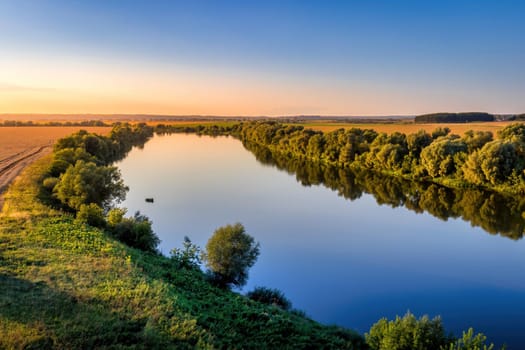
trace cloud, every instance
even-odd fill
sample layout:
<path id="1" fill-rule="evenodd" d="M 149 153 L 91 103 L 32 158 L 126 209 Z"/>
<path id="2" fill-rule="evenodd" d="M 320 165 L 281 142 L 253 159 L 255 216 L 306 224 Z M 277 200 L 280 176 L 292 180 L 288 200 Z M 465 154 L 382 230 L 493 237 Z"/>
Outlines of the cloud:
<path id="1" fill-rule="evenodd" d="M 28 91 L 37 92 L 42 91 L 40 92 L 56 90 L 54 88 L 42 87 L 38 87 L 26 86 L 8 83 L 4 82 L 0 82 L 0 92 L 24 92 Z"/>

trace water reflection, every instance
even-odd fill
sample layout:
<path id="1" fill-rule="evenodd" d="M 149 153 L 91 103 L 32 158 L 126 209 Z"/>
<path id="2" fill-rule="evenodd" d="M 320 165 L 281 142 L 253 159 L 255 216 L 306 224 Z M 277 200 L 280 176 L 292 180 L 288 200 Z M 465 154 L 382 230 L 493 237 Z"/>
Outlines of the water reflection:
<path id="1" fill-rule="evenodd" d="M 259 162 L 266 165 L 274 166 L 296 176 L 297 180 L 304 186 L 323 185 L 335 191 L 341 196 L 352 201 L 358 199 L 365 193 L 373 195 L 378 204 L 384 204 L 393 207 L 403 206 L 418 213 L 427 212 L 436 217 L 445 221 L 449 218 L 460 218 L 471 223 L 472 226 L 479 226 L 487 232 L 493 234 L 497 234 L 514 240 L 521 239 L 523 235 L 525 220 L 525 199 L 520 197 L 516 198 L 477 189 L 467 189 L 463 190 L 446 188 L 432 183 L 428 183 L 409 181 L 394 177 L 389 177 L 369 171 L 358 172 L 310 162 L 280 154 L 272 153 L 268 148 L 249 143 L 244 143 L 244 147 L 253 153 Z"/>

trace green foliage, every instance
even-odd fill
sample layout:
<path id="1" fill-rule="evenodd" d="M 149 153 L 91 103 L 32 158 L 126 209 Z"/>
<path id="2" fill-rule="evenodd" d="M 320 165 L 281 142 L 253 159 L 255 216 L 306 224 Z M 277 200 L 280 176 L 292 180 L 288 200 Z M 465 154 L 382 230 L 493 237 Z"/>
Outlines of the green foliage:
<path id="1" fill-rule="evenodd" d="M 190 269 L 199 269 L 201 262 L 201 249 L 196 245 L 192 243 L 188 236 L 184 236 L 183 248 L 175 248 L 170 251 L 171 259 L 175 261 L 181 268 Z"/>
<path id="2" fill-rule="evenodd" d="M 423 149 L 432 143 L 432 136 L 425 131 L 421 130 L 416 133 L 410 134 L 406 136 L 408 150 L 411 156 L 415 158 L 419 157 L 420 154 Z"/>
<path id="3" fill-rule="evenodd" d="M 395 320 L 389 321 L 385 318 L 380 320 L 372 326 L 369 332 L 365 334 L 366 341 L 372 350 L 418 350 L 437 349 L 448 344 L 451 339 L 446 336 L 440 318 L 435 318 L 431 320 L 426 315 L 418 319 L 412 313 L 408 312 L 402 317 L 397 316 Z"/>
<path id="4" fill-rule="evenodd" d="M 474 335 L 474 331 L 471 327 L 467 332 L 463 332 L 462 337 L 458 339 L 447 347 L 441 348 L 444 350 L 494 350 L 494 344 L 487 345 L 486 342 L 487 338 L 484 334 L 480 333 Z"/>
<path id="5" fill-rule="evenodd" d="M 467 146 L 469 154 L 483 147 L 487 143 L 493 141 L 493 136 L 492 132 L 486 131 L 466 131 L 462 139 L 462 140 Z"/>
<path id="6" fill-rule="evenodd" d="M 120 208 L 116 207 L 118 208 L 112 208 L 112 209 L 108 211 L 106 218 L 107 224 L 111 227 L 113 227 L 122 222 L 126 213 L 127 213 L 127 209 L 125 208 Z"/>
<path id="7" fill-rule="evenodd" d="M 432 143 L 421 152 L 421 163 L 428 174 L 432 177 L 441 177 L 451 175 L 455 172 L 457 167 L 461 165 L 457 161 L 462 158 L 454 157 L 459 153 L 464 153 L 467 151 L 467 147 L 464 142 L 459 139 L 451 137 L 441 137 Z"/>
<path id="8" fill-rule="evenodd" d="M 291 301 L 285 297 L 285 296 L 280 290 L 264 287 L 256 287 L 245 295 L 250 299 L 264 304 L 277 306 L 285 310 L 290 310 L 292 306 Z"/>
<path id="9" fill-rule="evenodd" d="M 124 184 L 119 171 L 116 167 L 106 166 L 98 166 L 92 162 L 85 162 L 80 160 L 70 167 L 60 176 L 59 181 L 54 188 L 54 192 L 57 198 L 65 205 L 74 210 L 78 210 L 82 204 L 88 204 L 93 203 L 103 207 L 107 207 L 114 201 L 119 202 L 123 200 L 128 189 Z"/>
<path id="10" fill-rule="evenodd" d="M 444 127 L 444 128 L 439 127 L 432 131 L 432 137 L 434 140 L 439 138 L 440 137 L 447 136 L 451 131 L 448 127 Z"/>
<path id="11" fill-rule="evenodd" d="M 151 222 L 145 215 L 140 214 L 140 212 L 136 212 L 133 217 L 125 217 L 121 216 L 119 221 L 117 217 L 123 212 L 112 211 L 111 217 L 108 221 L 109 229 L 112 234 L 115 238 L 131 247 L 137 248 L 144 251 L 151 252 L 157 252 L 157 247 L 160 242 L 158 236 L 152 231 Z"/>
<path id="12" fill-rule="evenodd" d="M 486 143 L 480 150 L 473 153 L 468 158 L 464 168 L 465 179 L 476 184 L 485 185 L 498 185 L 507 182 L 509 178 L 512 174 L 521 174 L 525 166 L 525 160 L 520 154 L 518 146 L 513 142 L 499 140 Z"/>
<path id="13" fill-rule="evenodd" d="M 103 208 L 94 203 L 88 204 L 81 204 L 79 209 L 76 215 L 76 221 L 80 223 L 84 223 L 94 227 L 104 227 L 106 224 Z"/>
<path id="14" fill-rule="evenodd" d="M 472 328 L 462 334 L 461 338 L 455 339 L 451 336 L 446 336 L 440 318 L 435 318 L 431 320 L 426 315 L 418 319 L 412 313 L 408 312 L 402 317 L 397 316 L 395 320 L 389 321 L 385 318 L 381 319 L 371 327 L 369 333 L 365 334 L 365 339 L 371 350 L 425 350 L 430 349 L 453 350 L 494 350 L 494 344 L 486 345 L 486 335 L 481 333 L 475 334 Z"/>
<path id="15" fill-rule="evenodd" d="M 214 282 L 221 286 L 232 286 L 241 287 L 246 283 L 248 276 L 248 269 L 255 264 L 259 253 L 259 243 L 255 243 L 254 238 L 247 234 L 243 225 L 239 223 L 235 223 L 237 224 L 224 226 L 217 229 L 207 243 L 204 258 L 205 262 L 211 273 Z"/>
<path id="16" fill-rule="evenodd" d="M 48 177 L 43 180 L 42 184 L 45 189 L 51 192 L 52 192 L 56 185 L 58 184 L 59 180 L 58 178 L 54 177 Z"/>
<path id="17" fill-rule="evenodd" d="M 516 123 L 508 126 L 502 129 L 498 132 L 499 138 L 505 141 L 525 143 L 525 125 L 522 123 Z"/>
<path id="18" fill-rule="evenodd" d="M 49 172 L 52 177 L 58 177 L 67 170 L 67 168 L 74 165 L 79 160 L 87 162 L 95 162 L 96 158 L 92 155 L 85 151 L 85 149 L 80 147 L 72 148 L 66 148 L 56 149 L 57 147 L 55 145 L 55 150 Z"/>

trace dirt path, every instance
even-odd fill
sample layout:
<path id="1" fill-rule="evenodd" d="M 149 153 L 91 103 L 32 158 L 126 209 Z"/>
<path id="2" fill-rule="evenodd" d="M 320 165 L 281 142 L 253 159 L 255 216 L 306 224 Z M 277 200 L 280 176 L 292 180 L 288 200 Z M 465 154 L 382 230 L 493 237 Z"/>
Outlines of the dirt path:
<path id="1" fill-rule="evenodd" d="M 26 166 L 33 162 L 37 159 L 51 152 L 52 148 L 52 144 L 51 144 L 30 148 L 0 160 L 0 213 L 2 209 L 4 201 L 3 194 L 10 184 Z"/>

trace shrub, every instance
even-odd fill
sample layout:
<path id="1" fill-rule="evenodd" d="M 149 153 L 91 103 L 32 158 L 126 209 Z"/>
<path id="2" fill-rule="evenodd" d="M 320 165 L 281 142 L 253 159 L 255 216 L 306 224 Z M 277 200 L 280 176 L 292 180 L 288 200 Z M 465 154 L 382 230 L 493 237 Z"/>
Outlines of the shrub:
<path id="1" fill-rule="evenodd" d="M 281 291 L 277 289 L 273 289 L 265 287 L 255 287 L 254 290 L 247 293 L 246 296 L 250 299 L 264 304 L 277 306 L 285 310 L 289 310 L 292 305 L 289 299 L 288 300 Z"/>
<path id="2" fill-rule="evenodd" d="M 98 227 L 105 227 L 106 223 L 103 209 L 99 206 L 93 203 L 88 204 L 82 204 L 79 209 L 76 215 L 76 221 L 78 222 L 87 224 L 91 226 Z"/>
<path id="3" fill-rule="evenodd" d="M 439 317 L 430 320 L 426 315 L 418 319 L 408 311 L 403 317 L 397 316 L 395 320 L 389 321 L 385 318 L 383 318 L 373 325 L 368 333 L 365 334 L 366 341 L 372 350 L 415 350 L 438 349 L 449 344 L 453 339 L 447 337 Z"/>
<path id="4" fill-rule="evenodd" d="M 201 249 L 196 245 L 192 243 L 188 236 L 184 236 L 183 249 L 175 248 L 170 251 L 172 260 L 176 261 L 181 268 L 192 269 L 198 269 L 200 265 L 201 261 L 200 257 L 201 253 Z"/>
<path id="5" fill-rule="evenodd" d="M 157 251 L 157 245 L 161 242 L 157 236 L 153 231 L 151 225 L 151 221 L 145 216 L 140 214 L 140 212 L 136 212 L 134 216 L 126 218 L 122 216 L 119 222 L 111 221 L 110 230 L 114 237 L 124 243 L 132 247 L 140 249 L 144 251 L 153 252 Z"/>
<path id="6" fill-rule="evenodd" d="M 494 344 L 486 345 L 486 337 L 483 333 L 479 333 L 474 336 L 474 331 L 471 327 L 467 332 L 463 332 L 462 338 L 458 339 L 449 345 L 450 346 L 442 349 L 447 350 L 494 350 Z"/>
<path id="7" fill-rule="evenodd" d="M 43 180 L 42 184 L 44 188 L 50 191 L 53 191 L 54 188 L 57 184 L 59 180 L 58 178 L 54 177 L 48 177 Z"/>

